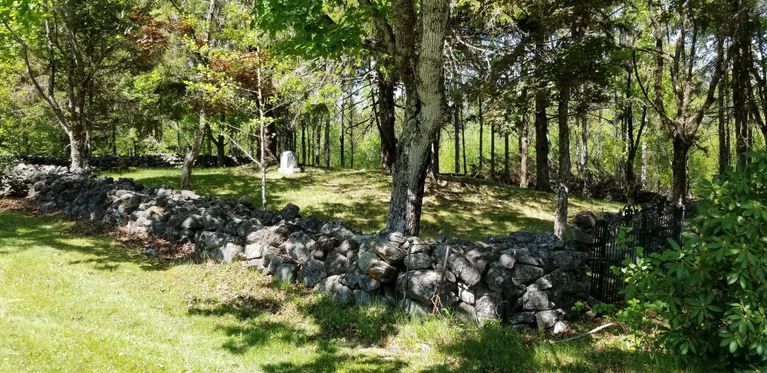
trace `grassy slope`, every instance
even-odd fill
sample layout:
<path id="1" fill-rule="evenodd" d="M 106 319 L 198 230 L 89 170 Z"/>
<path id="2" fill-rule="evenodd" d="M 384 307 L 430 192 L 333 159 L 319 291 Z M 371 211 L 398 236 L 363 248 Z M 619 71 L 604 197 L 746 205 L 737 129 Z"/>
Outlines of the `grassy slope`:
<path id="1" fill-rule="evenodd" d="M 521 230 L 534 231 L 552 231 L 555 195 L 471 179 L 450 179 L 446 186 L 438 186 L 428 183 L 422 218 L 424 236 L 446 235 L 475 240 Z M 330 171 L 318 169 L 309 169 L 304 174 L 284 176 L 275 172 L 268 175 L 268 201 L 271 209 L 278 209 L 290 202 L 300 206 L 305 214 L 327 219 L 340 219 L 365 232 L 373 232 L 383 228 L 389 200 L 390 176 L 378 171 Z M 193 189 L 201 194 L 234 197 L 249 195 L 260 202 L 260 180 L 251 170 L 244 168 L 196 169 L 192 179 Z M 116 177 L 129 177 L 151 187 L 164 186 L 178 188 L 180 171 L 176 169 L 140 169 L 127 172 L 107 174 Z M 583 210 L 602 211 L 617 211 L 621 204 L 572 197 L 570 204 L 570 217 Z"/>
<path id="2" fill-rule="evenodd" d="M 107 237 L 80 235 L 86 224 L 65 223 L 55 217 L 37 217 L 0 210 L 0 344 L 0 371 L 96 370 L 101 371 L 256 371 L 279 372 L 321 371 L 461 371 L 470 370 L 547 371 L 557 370 L 658 371 L 680 370 L 681 363 L 673 357 L 623 350 L 618 338 L 579 341 L 555 345 L 544 341 L 529 344 L 509 329 L 500 327 L 479 328 L 448 317 L 417 321 L 380 307 L 340 308 L 299 287 L 270 285 L 264 277 L 240 266 L 170 262 L 144 256 L 138 248 L 127 248 Z"/>

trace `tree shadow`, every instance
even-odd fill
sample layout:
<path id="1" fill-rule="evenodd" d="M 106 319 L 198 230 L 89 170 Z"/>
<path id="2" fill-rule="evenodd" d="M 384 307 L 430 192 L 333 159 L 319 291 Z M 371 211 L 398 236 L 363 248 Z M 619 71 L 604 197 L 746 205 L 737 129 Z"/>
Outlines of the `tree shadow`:
<path id="1" fill-rule="evenodd" d="M 72 251 L 88 256 L 84 259 L 69 261 L 70 265 L 87 264 L 100 271 L 113 271 L 118 269 L 122 263 L 133 263 L 143 270 L 150 271 L 164 270 L 172 266 L 174 262 L 155 257 L 145 255 L 136 250 L 120 244 L 108 237 L 100 234 L 83 233 L 67 228 L 70 223 L 61 221 L 60 217 L 52 216 L 31 216 L 23 213 L 4 212 L 0 214 L 0 246 L 24 248 L 38 246 L 50 247 L 63 251 Z M 5 249 L 4 254 L 11 254 L 11 250 Z M 6 240 L 14 243 L 5 245 Z"/>
<path id="2" fill-rule="evenodd" d="M 313 348 L 318 356 L 311 361 L 302 363 L 286 362 L 263 365 L 263 369 L 268 372 L 336 371 L 339 367 L 353 364 L 355 371 L 399 371 L 406 367 L 406 362 L 396 358 L 371 354 L 353 354 L 349 352 L 381 343 L 395 333 L 396 313 L 380 304 L 363 307 L 340 305 L 326 297 L 315 294 L 299 285 L 265 285 L 268 290 L 222 301 L 211 299 L 193 301 L 188 310 L 188 314 L 222 318 L 230 315 L 239 321 L 222 323 L 216 328 L 228 338 L 221 347 L 232 354 L 242 355 L 253 349 L 264 347 L 277 341 L 287 344 L 293 348 Z"/>
<path id="3" fill-rule="evenodd" d="M 438 347 L 441 353 L 449 357 L 445 362 L 423 369 L 430 372 L 462 372 L 467 371 L 512 372 L 564 371 L 583 372 L 626 371 L 628 366 L 632 370 L 647 372 L 692 371 L 705 371 L 701 362 L 663 352 L 638 350 L 630 351 L 615 344 L 605 345 L 596 345 L 591 337 L 565 343 L 550 342 L 541 333 L 534 333 L 526 338 L 510 328 L 497 325 L 490 325 L 482 328 L 466 337 Z M 718 365 L 705 365 L 713 368 Z"/>

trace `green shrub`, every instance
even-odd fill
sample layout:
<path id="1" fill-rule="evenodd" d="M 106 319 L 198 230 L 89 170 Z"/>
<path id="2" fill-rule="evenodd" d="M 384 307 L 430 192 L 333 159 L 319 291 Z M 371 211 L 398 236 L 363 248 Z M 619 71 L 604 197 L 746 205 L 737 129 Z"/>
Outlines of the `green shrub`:
<path id="1" fill-rule="evenodd" d="M 656 312 L 663 322 L 658 335 L 667 346 L 684 354 L 690 353 L 716 357 L 739 364 L 763 365 L 767 357 L 767 153 L 754 153 L 750 164 L 742 169 L 730 172 L 701 186 L 703 200 L 699 203 L 699 213 L 690 223 L 689 232 L 685 233 L 683 246 L 674 244 L 673 248 L 662 253 L 641 257 L 627 264 L 623 270 L 628 282 L 625 294 L 628 300 L 635 299 Z"/>

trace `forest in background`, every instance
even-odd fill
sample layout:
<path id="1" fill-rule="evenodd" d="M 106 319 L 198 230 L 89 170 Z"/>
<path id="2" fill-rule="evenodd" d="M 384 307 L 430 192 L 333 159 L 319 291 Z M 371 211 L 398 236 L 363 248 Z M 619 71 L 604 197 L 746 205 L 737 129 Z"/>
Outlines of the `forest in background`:
<path id="1" fill-rule="evenodd" d="M 618 199 L 633 200 L 639 189 L 665 193 L 676 202 L 696 193 L 696 182 L 718 174 L 737 162 L 746 164 L 748 150 L 764 147 L 767 130 L 767 59 L 765 55 L 765 3 L 754 0 L 635 1 L 611 0 L 426 1 L 266 0 L 147 1 L 137 0 L 57 1 L 4 0 L 0 9 L 0 153 L 69 157 L 73 169 L 87 166 L 88 157 L 112 154 L 186 153 L 185 180 L 188 187 L 193 162 L 199 153 L 250 158 L 257 164 L 275 164 L 282 150 L 295 150 L 302 165 L 332 168 L 391 168 L 400 153 L 402 175 L 393 174 L 394 189 L 422 190 L 425 171 L 478 176 L 541 190 L 558 191 L 565 204 L 567 190 L 588 195 L 594 190 L 619 190 Z M 411 216 L 420 215 L 420 203 L 401 202 Z"/>

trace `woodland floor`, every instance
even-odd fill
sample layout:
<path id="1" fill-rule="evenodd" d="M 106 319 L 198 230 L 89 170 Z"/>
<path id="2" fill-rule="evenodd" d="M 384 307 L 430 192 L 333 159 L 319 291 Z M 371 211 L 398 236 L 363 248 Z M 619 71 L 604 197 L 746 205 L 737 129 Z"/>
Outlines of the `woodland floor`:
<path id="1" fill-rule="evenodd" d="M 94 223 L 65 221 L 56 216 L 47 216 L 0 207 L 0 344 L 0 371 L 261 371 L 270 372 L 361 371 L 659 371 L 700 370 L 672 356 L 630 349 L 623 336 L 601 332 L 599 337 L 554 344 L 541 334 L 523 335 L 495 324 L 481 328 L 448 315 L 418 321 L 381 306 L 341 308 L 300 287 L 272 284 L 262 276 L 237 264 L 221 265 L 164 259 L 141 254 L 143 247 L 125 243 L 94 229 Z"/>
<path id="2" fill-rule="evenodd" d="M 436 185 L 428 180 L 422 220 L 422 236 L 442 235 L 474 240 L 503 235 L 518 231 L 552 231 L 556 195 L 470 178 L 445 177 L 446 185 Z M 267 175 L 268 208 L 279 209 L 289 202 L 300 206 L 302 214 L 324 219 L 342 220 L 351 226 L 369 234 L 383 228 L 390 195 L 391 177 L 380 171 L 350 171 L 315 169 L 309 168 L 304 173 L 286 176 L 273 171 Z M 200 194 L 237 198 L 242 195 L 249 195 L 255 201 L 260 201 L 260 179 L 258 173 L 250 168 L 227 168 L 195 169 L 192 178 L 192 189 Z M 135 169 L 129 171 L 105 174 L 105 176 L 132 178 L 146 186 L 178 188 L 180 173 L 179 169 Z M 572 197 L 568 206 L 571 219 L 578 211 L 589 210 L 596 212 L 617 211 L 623 206 L 619 203 Z"/>

